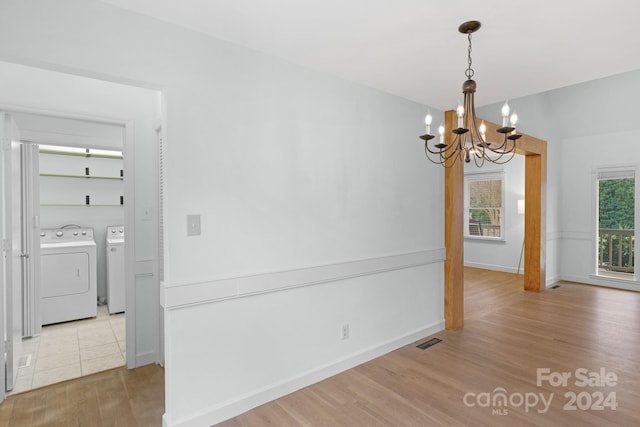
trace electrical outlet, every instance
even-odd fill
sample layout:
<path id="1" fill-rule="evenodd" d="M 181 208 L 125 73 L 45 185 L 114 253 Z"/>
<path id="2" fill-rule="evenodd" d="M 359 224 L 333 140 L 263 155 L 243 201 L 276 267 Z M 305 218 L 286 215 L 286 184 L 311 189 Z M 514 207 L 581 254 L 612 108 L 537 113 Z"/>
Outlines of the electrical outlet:
<path id="1" fill-rule="evenodd" d="M 341 328 L 341 339 L 344 340 L 348 339 L 349 337 L 349 324 L 343 324 Z"/>

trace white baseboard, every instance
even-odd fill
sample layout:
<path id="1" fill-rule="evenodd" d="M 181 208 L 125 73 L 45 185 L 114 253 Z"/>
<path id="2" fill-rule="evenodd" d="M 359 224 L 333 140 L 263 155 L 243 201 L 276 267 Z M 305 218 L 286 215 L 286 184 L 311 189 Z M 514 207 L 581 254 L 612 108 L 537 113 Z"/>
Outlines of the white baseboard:
<path id="1" fill-rule="evenodd" d="M 561 275 L 554 275 L 556 276 L 548 277 L 546 279 L 546 286 L 547 288 L 550 287 L 559 281 L 562 280 L 560 276 Z"/>
<path id="2" fill-rule="evenodd" d="M 136 367 L 139 367 L 159 362 L 154 351 L 149 351 L 147 352 L 141 353 L 136 355 L 135 360 Z"/>
<path id="3" fill-rule="evenodd" d="M 640 282 L 636 281 L 618 279 L 592 275 L 588 276 L 566 275 L 562 275 L 561 280 L 591 285 L 631 291 L 640 291 Z"/>
<path id="4" fill-rule="evenodd" d="M 479 263 L 469 262 L 465 262 L 464 265 L 466 267 L 470 267 L 488 270 L 499 271 L 510 273 L 517 273 L 517 268 L 495 265 Z M 520 270 L 520 274 L 523 274 L 524 270 L 522 267 Z"/>
<path id="5" fill-rule="evenodd" d="M 168 420 L 165 413 L 163 420 L 163 427 L 190 427 L 211 426 L 238 415 L 271 401 L 323 380 L 344 371 L 376 358 L 438 332 L 444 330 L 444 319 L 394 339 L 376 345 L 358 352 L 330 362 L 298 375 L 251 392 L 237 398 L 218 405 L 212 406 L 181 420 Z"/>

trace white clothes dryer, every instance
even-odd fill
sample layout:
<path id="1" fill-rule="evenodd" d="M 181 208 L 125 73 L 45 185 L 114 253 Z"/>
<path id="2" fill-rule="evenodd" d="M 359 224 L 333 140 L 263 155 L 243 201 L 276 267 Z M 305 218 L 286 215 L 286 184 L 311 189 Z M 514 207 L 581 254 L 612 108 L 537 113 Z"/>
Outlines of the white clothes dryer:
<path id="1" fill-rule="evenodd" d="M 41 249 L 41 289 L 42 323 L 44 325 L 92 317 L 97 317 L 97 274 L 96 245 L 94 239 L 93 228 L 59 228 L 57 229 L 41 229 L 40 233 Z"/>
<path id="2" fill-rule="evenodd" d="M 107 226 L 106 247 L 107 271 L 107 298 L 108 310 L 110 314 L 125 312 L 125 279 L 124 268 L 125 264 L 124 247 L 124 236 L 125 238 L 124 226 Z"/>

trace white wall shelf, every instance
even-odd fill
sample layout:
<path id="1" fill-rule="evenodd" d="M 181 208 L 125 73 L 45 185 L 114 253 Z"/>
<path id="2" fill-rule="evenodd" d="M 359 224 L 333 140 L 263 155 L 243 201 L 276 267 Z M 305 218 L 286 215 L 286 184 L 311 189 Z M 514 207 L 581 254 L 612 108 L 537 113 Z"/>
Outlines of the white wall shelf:
<path id="1" fill-rule="evenodd" d="M 64 174 L 45 173 L 41 173 L 40 176 L 52 177 L 65 178 L 76 178 L 93 179 L 116 180 L 123 180 L 123 177 L 119 176 L 106 176 L 86 175 Z"/>
<path id="2" fill-rule="evenodd" d="M 125 205 L 117 204 L 50 204 L 46 203 L 48 204 L 42 204 L 39 206 L 54 207 L 122 207 Z"/>
<path id="3" fill-rule="evenodd" d="M 94 158 L 118 159 L 122 160 L 124 156 L 120 155 L 115 155 L 103 154 L 80 152 L 73 152 L 61 151 L 45 149 L 41 149 L 38 151 L 42 154 L 47 154 L 68 156 L 72 156 L 89 158 L 93 157 Z"/>

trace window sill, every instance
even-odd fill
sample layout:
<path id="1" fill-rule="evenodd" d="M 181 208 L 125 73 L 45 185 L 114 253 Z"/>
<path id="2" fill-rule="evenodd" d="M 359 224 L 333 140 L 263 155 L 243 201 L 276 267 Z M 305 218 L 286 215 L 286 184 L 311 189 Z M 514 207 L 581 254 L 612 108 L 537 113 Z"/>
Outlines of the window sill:
<path id="1" fill-rule="evenodd" d="M 505 238 L 501 238 L 484 236 L 464 236 L 464 241 L 484 242 L 498 244 L 506 244 L 506 240 Z"/>

